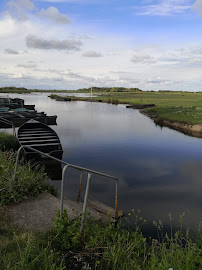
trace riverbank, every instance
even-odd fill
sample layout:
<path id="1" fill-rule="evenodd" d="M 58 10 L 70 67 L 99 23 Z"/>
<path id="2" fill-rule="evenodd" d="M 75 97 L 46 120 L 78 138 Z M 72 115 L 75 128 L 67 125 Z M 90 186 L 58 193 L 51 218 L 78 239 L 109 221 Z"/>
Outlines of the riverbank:
<path id="1" fill-rule="evenodd" d="M 174 120 L 164 119 L 159 115 L 153 112 L 153 110 L 143 109 L 145 110 L 140 110 L 140 114 L 141 113 L 149 117 L 154 121 L 156 125 L 163 127 L 163 126 L 168 127 L 172 129 L 176 130 L 180 132 L 193 137 L 202 138 L 202 124 L 196 124 L 176 121 Z"/>
<path id="2" fill-rule="evenodd" d="M 173 92 L 169 93 L 155 92 L 140 92 L 136 93 L 111 93 L 99 94 L 99 96 L 91 98 L 93 99 L 71 96 L 67 96 L 73 101 L 100 102 L 115 104 L 130 104 L 126 107 L 131 107 L 134 109 L 139 109 L 141 113 L 142 113 L 154 120 L 155 123 L 160 126 L 166 126 L 188 135 L 201 138 L 202 136 L 202 93 L 191 93 Z M 53 99 L 57 99 L 58 95 L 54 94 L 49 97 Z"/>

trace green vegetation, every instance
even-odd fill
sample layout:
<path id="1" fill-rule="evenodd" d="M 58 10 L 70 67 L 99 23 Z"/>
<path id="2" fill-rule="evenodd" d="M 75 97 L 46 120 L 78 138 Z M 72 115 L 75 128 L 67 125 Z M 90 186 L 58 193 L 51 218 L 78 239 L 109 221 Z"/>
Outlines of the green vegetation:
<path id="1" fill-rule="evenodd" d="M 1 87 L 0 89 L 0 93 L 27 93 L 28 89 L 23 87 L 16 87 L 11 86 L 7 87 Z"/>
<path id="2" fill-rule="evenodd" d="M 117 87 L 92 87 L 92 91 L 95 93 L 104 92 L 106 93 L 111 92 L 141 92 L 143 91 L 138 88 L 133 88 Z M 84 88 L 76 90 L 76 92 L 85 93 L 90 93 L 91 91 L 91 87 L 89 88 Z"/>
<path id="3" fill-rule="evenodd" d="M 0 269 L 30 270 L 39 269 L 55 269 L 59 270 L 66 269 L 103 269 L 116 270 L 123 269 L 128 270 L 132 269 L 137 270 L 159 270 L 178 269 L 185 270 L 189 269 L 198 270 L 202 270 L 202 236 L 199 230 L 194 242 L 191 238 L 188 229 L 184 235 L 181 229 L 173 234 L 172 232 L 170 237 L 166 233 L 164 238 L 158 239 L 148 239 L 144 238 L 137 223 L 133 230 L 126 230 L 120 225 L 116 228 L 111 223 L 101 224 L 89 218 L 85 224 L 83 235 L 79 234 L 80 220 L 79 216 L 74 222 L 69 220 L 65 211 L 61 219 L 57 216 L 56 222 L 48 232 L 42 233 L 21 231 L 10 224 L 1 210 L 0 235 L 0 250 L 1 254 L 0 261 Z M 162 235 L 163 225 L 160 221 L 156 225 L 159 235 Z M 133 212 L 136 220 L 141 221 L 138 213 Z M 179 218 L 183 220 L 183 215 Z"/>
<path id="4" fill-rule="evenodd" d="M 65 92 L 69 92 L 71 93 L 76 91 L 70 90 L 44 90 L 32 89 L 28 89 L 24 87 L 19 87 L 9 86 L 7 87 L 0 87 L 0 93 L 16 93 L 21 94 L 25 93 L 38 92 L 58 92 L 56 93 Z"/>
<path id="5" fill-rule="evenodd" d="M 143 110 L 150 116 L 154 115 L 158 117 L 159 120 L 163 120 L 176 121 L 184 123 L 197 124 L 202 124 L 202 107 L 185 107 L 179 106 L 181 107 L 160 107 L 147 109 Z"/>
<path id="6" fill-rule="evenodd" d="M 16 137 L 13 136 L 9 134 L 2 132 L 0 132 L 0 151 L 6 151 L 11 149 L 16 150 L 19 148 L 19 143 Z"/>
<path id="7" fill-rule="evenodd" d="M 44 191 L 49 191 L 55 194 L 55 191 L 53 187 L 49 185 L 44 182 L 46 175 L 42 167 L 32 165 L 30 162 L 26 163 L 22 160 L 18 168 L 17 175 L 17 181 L 14 187 L 12 182 L 15 165 L 16 155 L 13 151 L 1 152 L 0 150 L 0 205 L 6 205 L 18 202 L 30 196 L 36 196 L 40 193 Z"/>
<path id="8" fill-rule="evenodd" d="M 172 107 L 181 106 L 185 107 L 189 107 L 193 106 L 202 107 L 202 93 L 178 92 L 147 92 L 141 91 L 143 92 L 135 93 L 112 93 L 103 95 L 101 94 L 97 97 L 94 99 L 101 99 L 104 101 L 110 98 L 113 99 L 118 99 L 120 103 L 137 104 L 150 104 L 154 103 L 157 107 L 165 107 L 163 106 Z"/>
<path id="9" fill-rule="evenodd" d="M 4 209 L 0 208 L 0 269 L 5 270 L 37 270 L 35 269 L 44 270 L 60 270 L 64 269 L 57 260 L 59 254 L 54 250 L 51 247 L 47 237 L 42 233 L 37 233 L 24 231 L 17 228 L 9 222 L 8 216 Z"/>

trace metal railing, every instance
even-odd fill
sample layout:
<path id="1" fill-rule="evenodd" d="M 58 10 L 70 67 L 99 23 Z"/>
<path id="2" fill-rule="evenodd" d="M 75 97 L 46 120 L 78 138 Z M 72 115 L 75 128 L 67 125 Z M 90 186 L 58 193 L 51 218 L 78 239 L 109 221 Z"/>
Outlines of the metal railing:
<path id="1" fill-rule="evenodd" d="M 88 199 L 89 189 L 92 174 L 93 174 L 105 177 L 112 179 L 116 181 L 115 194 L 115 220 L 118 220 L 118 180 L 116 177 L 112 176 L 99 172 L 85 168 L 70 164 L 47 154 L 33 148 L 29 146 L 21 146 L 18 150 L 16 159 L 16 163 L 14 172 L 13 181 L 13 187 L 15 184 L 16 180 L 16 176 L 19 160 L 20 154 L 23 148 L 24 149 L 28 149 L 35 152 L 39 153 L 39 154 L 47 157 L 52 159 L 65 165 L 63 168 L 62 173 L 61 189 L 60 194 L 60 216 L 61 216 L 63 212 L 64 196 L 64 185 L 65 173 L 67 169 L 68 168 L 72 168 L 80 171 L 81 173 L 80 178 L 79 193 L 77 199 L 78 202 L 80 198 L 81 187 L 82 183 L 83 172 L 87 172 L 88 174 L 85 193 L 84 197 L 84 201 L 83 205 L 81 222 L 80 229 L 81 234 L 82 232 L 86 215 L 87 203 Z"/>
<path id="2" fill-rule="evenodd" d="M 0 116 L 0 121 L 4 123 L 12 126 L 13 131 L 13 135 L 16 136 L 15 125 L 14 126 L 13 122 L 10 121 L 1 117 Z"/>

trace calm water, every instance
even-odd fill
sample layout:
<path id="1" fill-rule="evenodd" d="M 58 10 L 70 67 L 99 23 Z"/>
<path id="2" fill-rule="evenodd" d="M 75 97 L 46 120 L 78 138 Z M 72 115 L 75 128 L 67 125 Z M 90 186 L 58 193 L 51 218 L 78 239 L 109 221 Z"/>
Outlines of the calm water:
<path id="1" fill-rule="evenodd" d="M 195 229 L 202 219 L 202 139 L 190 137 L 173 130 L 156 126 L 152 120 L 141 114 L 136 110 L 126 109 L 124 105 L 114 105 L 98 103 L 80 102 L 58 102 L 49 98 L 44 94 L 20 95 L 10 95 L 10 97 L 17 96 L 24 99 L 26 104 L 35 104 L 38 112 L 43 111 L 50 115 L 57 115 L 57 126 L 52 126 L 59 136 L 64 150 L 63 160 L 70 163 L 96 170 L 118 177 L 119 181 L 119 208 L 128 214 L 132 209 L 141 210 L 142 217 L 148 221 L 145 230 L 155 220 L 162 220 L 165 225 L 169 223 L 168 213 L 172 213 L 174 219 L 173 223 L 176 224 L 180 214 L 185 211 L 185 225 Z M 94 176 L 90 190 L 91 197 L 113 206 L 115 185 L 113 181 Z M 66 175 L 65 194 L 68 198 L 76 199 L 78 190 L 79 178 L 79 173 L 69 170 Z M 55 185 L 59 187 L 60 181 L 52 181 Z"/>

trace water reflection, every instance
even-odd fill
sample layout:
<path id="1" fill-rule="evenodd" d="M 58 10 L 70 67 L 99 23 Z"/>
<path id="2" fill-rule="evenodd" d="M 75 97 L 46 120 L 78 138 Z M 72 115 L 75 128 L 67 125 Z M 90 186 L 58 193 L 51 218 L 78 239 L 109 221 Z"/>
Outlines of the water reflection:
<path id="1" fill-rule="evenodd" d="M 173 222 L 176 226 L 181 212 L 186 211 L 185 225 L 195 229 L 201 220 L 202 202 L 202 170 L 200 165 L 202 161 L 202 156 L 200 147 L 202 143 L 201 139 L 190 137 L 168 128 L 161 128 L 155 125 L 152 120 L 141 114 L 136 110 L 127 110 L 124 105 L 115 105 L 85 102 L 58 102 L 47 97 L 47 94 L 30 95 L 19 95 L 29 104 L 36 104 L 37 111 L 44 111 L 50 115 L 57 115 L 57 126 L 52 127 L 59 136 L 64 149 L 63 160 L 67 162 L 116 176 L 119 180 L 119 207 L 127 213 L 132 209 L 141 210 L 142 215 L 148 222 L 145 229 L 155 220 L 162 220 L 165 226 L 169 223 L 168 213 L 173 212 Z M 90 191 L 90 195 L 96 199 L 113 206 L 115 186 L 113 181 L 101 177 L 93 176 Z M 79 172 L 68 169 L 66 174 L 65 185 L 65 195 L 76 200 L 79 186 Z M 60 181 L 52 181 L 54 185 L 60 187 Z M 85 180 L 82 191 L 82 196 L 85 188 Z"/>

